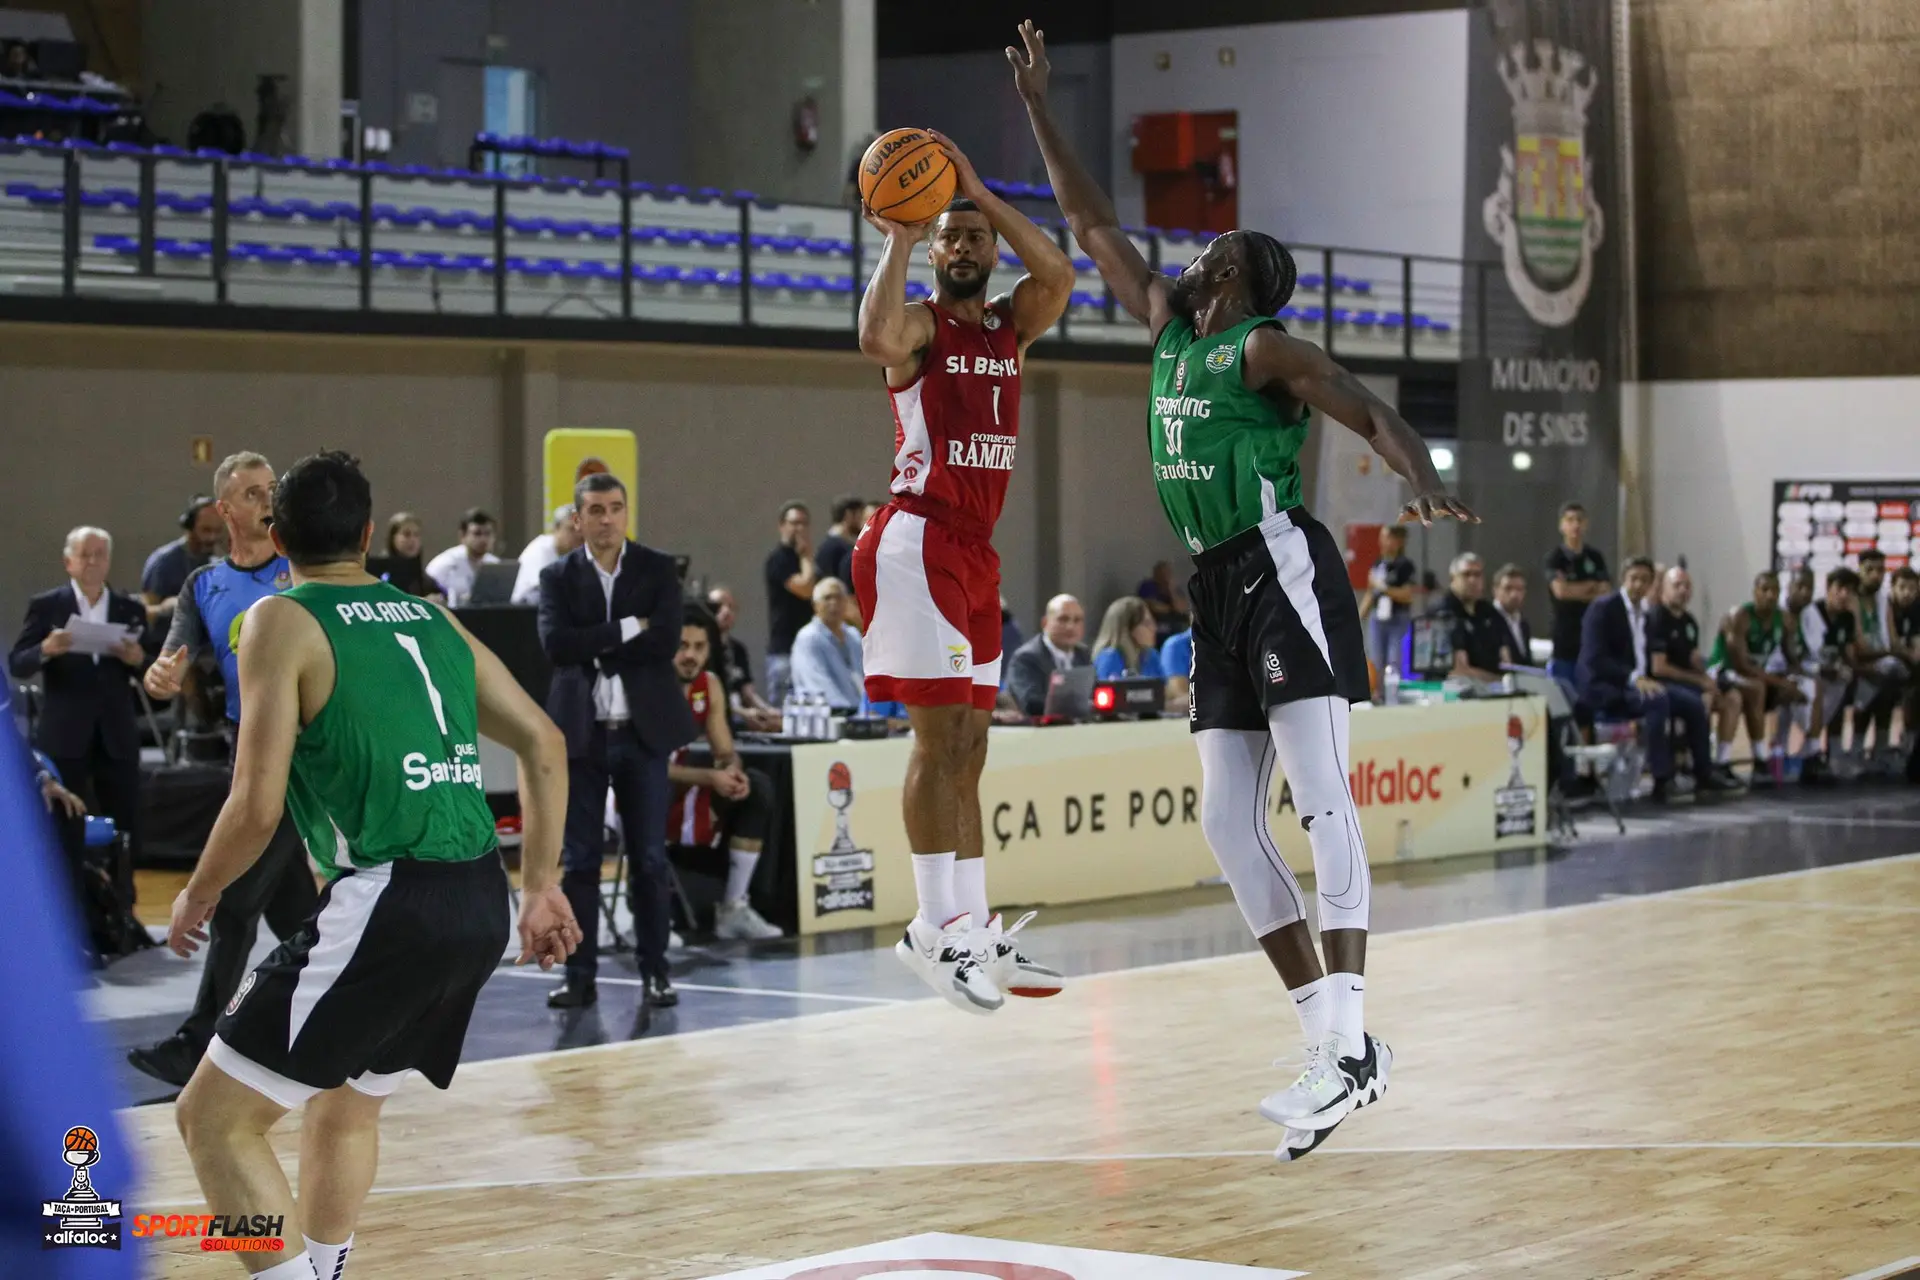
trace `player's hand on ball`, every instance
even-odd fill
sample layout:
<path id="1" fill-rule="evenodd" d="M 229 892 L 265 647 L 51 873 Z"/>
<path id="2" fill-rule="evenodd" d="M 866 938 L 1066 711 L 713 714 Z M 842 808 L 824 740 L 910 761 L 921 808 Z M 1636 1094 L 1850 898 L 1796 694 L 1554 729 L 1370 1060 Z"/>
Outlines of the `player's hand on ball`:
<path id="1" fill-rule="evenodd" d="M 863 208 L 862 212 L 867 223 L 885 236 L 899 238 L 909 243 L 916 243 L 925 237 L 930 223 L 912 224 L 900 223 L 877 215 Z"/>
<path id="2" fill-rule="evenodd" d="M 1014 70 L 1016 87 L 1023 99 L 1031 101 L 1043 98 L 1047 89 L 1050 70 L 1044 43 L 1044 32 L 1036 28 L 1032 20 L 1022 21 L 1019 31 L 1025 47 L 1025 54 L 1010 45 L 1004 52 Z"/>
<path id="3" fill-rule="evenodd" d="M 521 964 L 536 960 L 543 970 L 550 970 L 555 963 L 564 962 L 584 939 L 581 928 L 562 889 L 556 884 L 537 894 L 523 894 L 518 929 L 522 951 L 515 963 Z"/>
<path id="4" fill-rule="evenodd" d="M 1480 518 L 1469 510 L 1465 504 L 1443 492 L 1419 494 L 1403 507 L 1400 517 L 1402 522 L 1417 520 L 1424 526 L 1431 526 L 1436 519 L 1452 518 L 1465 523 L 1481 523 Z"/>
<path id="5" fill-rule="evenodd" d="M 936 130 L 928 130 L 929 135 L 939 144 L 948 156 L 955 169 L 957 191 L 960 196 L 976 201 L 983 195 L 987 194 L 987 188 L 966 156 L 951 139 Z"/>
<path id="6" fill-rule="evenodd" d="M 191 884 L 181 890 L 173 905 L 167 943 L 169 949 L 182 958 L 190 957 L 209 937 L 205 925 L 218 903 L 219 894 L 208 897 L 196 897 Z"/>

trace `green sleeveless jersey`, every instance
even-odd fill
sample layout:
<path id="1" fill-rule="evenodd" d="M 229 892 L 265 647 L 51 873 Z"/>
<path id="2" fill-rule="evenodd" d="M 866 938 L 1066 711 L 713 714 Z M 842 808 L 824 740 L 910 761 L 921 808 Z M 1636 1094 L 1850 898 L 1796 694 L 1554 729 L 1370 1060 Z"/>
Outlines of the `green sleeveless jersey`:
<path id="1" fill-rule="evenodd" d="M 1153 368 L 1150 437 L 1156 487 L 1166 515 L 1189 549 L 1196 554 L 1260 523 L 1264 518 L 1301 503 L 1298 455 L 1306 437 L 1310 411 L 1303 405 L 1296 420 L 1286 420 L 1272 400 L 1243 386 L 1244 343 L 1251 331 L 1276 322 L 1266 317 L 1251 318 L 1212 337 L 1198 338 L 1190 321 L 1177 316 L 1166 325 L 1157 341 Z"/>
<path id="2" fill-rule="evenodd" d="M 360 586 L 300 583 L 282 594 L 307 610 L 326 631 L 337 671 L 332 695 L 296 740 L 288 785 L 288 804 L 304 843 L 330 880 L 346 870 L 408 859 L 455 862 L 487 855 L 497 846 L 494 822 L 485 798 L 479 761 L 475 669 L 472 652 L 454 626 L 433 606 L 381 582 Z"/>
<path id="3" fill-rule="evenodd" d="M 1770 657 L 1785 643 L 1786 631 L 1785 614 L 1777 609 L 1770 623 L 1764 623 L 1750 606 L 1747 611 L 1746 646 L 1750 657 L 1764 669 Z M 1709 668 L 1718 668 L 1728 665 L 1729 655 L 1725 629 L 1716 632 L 1714 643 L 1709 659 Z"/>

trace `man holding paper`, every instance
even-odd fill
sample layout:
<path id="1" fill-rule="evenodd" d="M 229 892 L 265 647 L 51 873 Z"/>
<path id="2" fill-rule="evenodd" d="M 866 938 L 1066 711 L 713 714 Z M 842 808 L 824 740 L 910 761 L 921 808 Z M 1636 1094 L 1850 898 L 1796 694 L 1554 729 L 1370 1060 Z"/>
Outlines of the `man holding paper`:
<path id="1" fill-rule="evenodd" d="M 139 740 L 131 679 L 139 676 L 146 662 L 138 637 L 147 617 L 140 600 L 111 590 L 106 584 L 111 563 L 112 537 L 102 529 L 82 525 L 68 534 L 63 555 L 69 582 L 30 599 L 23 628 L 9 658 L 9 669 L 16 679 L 42 674 L 44 701 L 36 732 L 37 745 L 54 763 L 65 786 L 85 799 L 92 811 L 109 815 L 127 837 L 134 860 L 140 857 L 139 802 Z"/>

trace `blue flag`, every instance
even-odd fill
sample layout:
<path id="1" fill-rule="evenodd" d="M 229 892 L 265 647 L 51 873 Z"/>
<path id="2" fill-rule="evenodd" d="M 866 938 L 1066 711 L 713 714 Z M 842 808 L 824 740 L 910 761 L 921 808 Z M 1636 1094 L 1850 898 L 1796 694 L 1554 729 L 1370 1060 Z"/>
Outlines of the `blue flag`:
<path id="1" fill-rule="evenodd" d="M 6 887 L 10 972 L 0 986 L 0 1276 L 58 1280 L 133 1279 L 141 1274 L 148 1243 L 130 1235 L 137 1179 L 132 1148 L 115 1110 L 123 1103 L 113 1082 L 104 1036 L 83 1017 L 84 972 L 79 913 L 59 845 L 34 782 L 37 770 L 13 725 L 0 723 L 0 880 Z"/>

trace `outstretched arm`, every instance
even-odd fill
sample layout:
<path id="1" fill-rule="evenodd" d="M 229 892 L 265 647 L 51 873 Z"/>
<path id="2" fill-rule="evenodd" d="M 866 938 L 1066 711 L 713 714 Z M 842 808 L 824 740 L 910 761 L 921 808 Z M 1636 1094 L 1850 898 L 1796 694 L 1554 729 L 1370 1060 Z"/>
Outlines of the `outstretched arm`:
<path id="1" fill-rule="evenodd" d="M 1401 520 L 1418 519 L 1424 526 L 1447 516 L 1476 524 L 1480 519 L 1447 493 L 1424 442 L 1393 408 L 1377 397 L 1352 374 L 1315 345 L 1290 336 L 1274 326 L 1262 326 L 1248 335 L 1244 345 L 1243 381 L 1250 390 L 1283 393 L 1329 416 L 1367 440 L 1388 465 L 1411 484 L 1415 496 L 1401 512 Z"/>
<path id="2" fill-rule="evenodd" d="M 1012 305 L 1017 336 L 1022 348 L 1054 326 L 1069 303 L 1076 275 L 1071 261 L 1052 236 L 988 189 L 964 154 L 951 140 L 934 130 L 930 135 L 943 146 L 955 168 L 958 194 L 975 203 L 1025 267 L 1027 273 L 1012 290 Z"/>
<path id="3" fill-rule="evenodd" d="M 1173 313 L 1169 304 L 1170 284 L 1153 271 L 1121 226 L 1112 202 L 1076 157 L 1049 112 L 1045 99 L 1049 70 L 1043 34 L 1029 19 L 1019 27 L 1026 53 L 1009 46 L 1004 52 L 1014 69 L 1016 86 L 1025 104 L 1058 203 L 1078 244 L 1093 260 L 1116 301 L 1131 315 L 1149 326 L 1155 339 Z"/>

